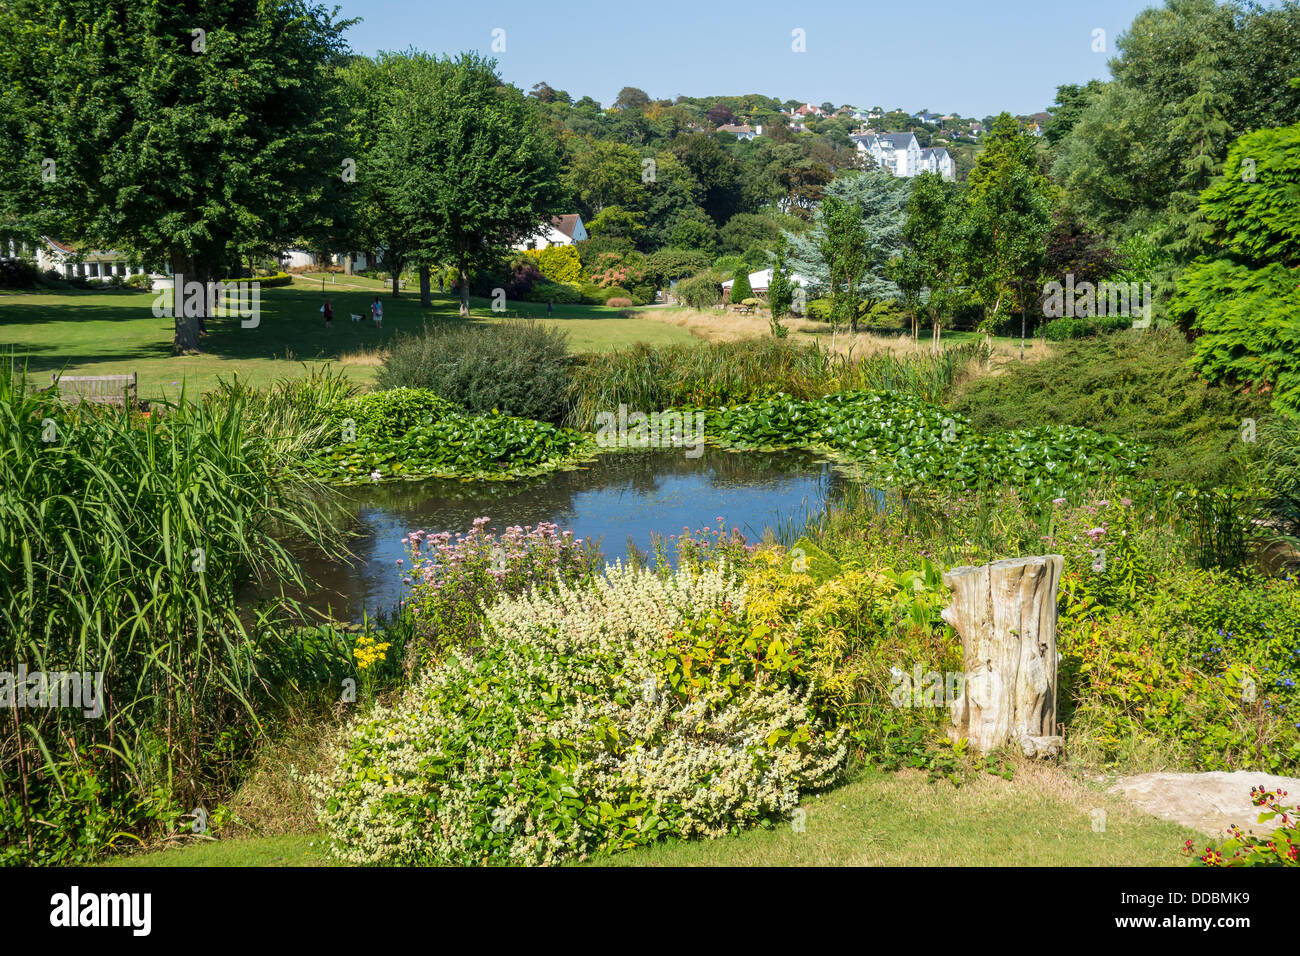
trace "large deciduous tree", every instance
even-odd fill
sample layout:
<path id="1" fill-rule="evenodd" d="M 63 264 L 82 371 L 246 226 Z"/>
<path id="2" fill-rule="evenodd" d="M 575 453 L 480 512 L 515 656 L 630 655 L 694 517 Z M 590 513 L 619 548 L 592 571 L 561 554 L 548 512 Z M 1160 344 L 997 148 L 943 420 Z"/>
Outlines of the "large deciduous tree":
<path id="1" fill-rule="evenodd" d="M 96 246 L 118 248 L 154 267 L 168 261 L 175 271 L 202 282 L 215 277 L 241 254 L 295 238 L 318 216 L 318 206 L 330 182 L 342 176 L 341 122 L 329 63 L 345 48 L 341 33 L 352 21 L 337 21 L 327 8 L 298 0 L 233 0 L 176 5 L 138 0 L 11 0 L 4 9 L 5 109 L 23 118 L 15 136 L 0 143 L 7 206 L 43 230 Z M 175 351 L 197 351 L 199 318 L 176 305 Z"/>
<path id="2" fill-rule="evenodd" d="M 450 60 L 413 52 L 401 55 L 402 64 L 395 66 L 397 89 L 375 138 L 374 154 L 381 182 L 393 210 L 395 224 L 410 238 L 412 258 L 418 262 L 446 262 L 459 273 L 460 315 L 469 316 L 469 271 L 498 262 L 514 242 L 535 231 L 551 217 L 564 211 L 565 192 L 561 184 L 559 145 L 529 99 L 497 77 L 495 61 L 469 53 Z"/>
<path id="3" fill-rule="evenodd" d="M 878 303 L 901 296 L 890 275 L 889 262 L 901 252 L 905 211 L 911 185 L 910 180 L 897 178 L 885 170 L 871 169 L 843 177 L 830 184 L 809 232 L 802 235 L 787 234 L 791 269 L 831 293 L 835 318 L 845 320 L 856 333 L 860 309 L 867 312 Z"/>

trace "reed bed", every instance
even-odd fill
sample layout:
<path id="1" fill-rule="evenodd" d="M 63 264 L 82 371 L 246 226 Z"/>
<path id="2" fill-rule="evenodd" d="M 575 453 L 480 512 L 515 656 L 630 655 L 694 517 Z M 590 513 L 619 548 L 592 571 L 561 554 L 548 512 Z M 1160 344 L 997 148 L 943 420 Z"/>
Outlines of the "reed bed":
<path id="1" fill-rule="evenodd" d="M 306 477 L 297 457 L 312 440 L 310 402 L 292 412 L 235 384 L 203 399 L 138 410 L 64 404 L 53 393 L 37 393 L 10 363 L 0 367 L 0 671 L 25 665 L 28 671 L 102 674 L 102 715 L 70 707 L 14 707 L 0 720 L 0 861 L 81 862 L 138 825 L 212 801 L 214 779 L 258 729 L 260 711 L 292 682 L 300 609 L 286 594 L 303 583 L 297 564 L 278 539 L 284 533 L 302 534 L 325 550 L 334 550 L 332 530 L 315 502 L 322 490 Z M 252 609 L 240 607 L 238 598 L 249 586 L 268 596 Z"/>

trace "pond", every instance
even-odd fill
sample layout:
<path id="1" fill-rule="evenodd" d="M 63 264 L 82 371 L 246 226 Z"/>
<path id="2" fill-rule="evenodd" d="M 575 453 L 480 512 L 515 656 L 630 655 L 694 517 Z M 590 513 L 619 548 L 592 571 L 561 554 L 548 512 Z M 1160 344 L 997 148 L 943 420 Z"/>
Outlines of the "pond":
<path id="1" fill-rule="evenodd" d="M 490 517 L 490 529 L 552 521 L 578 538 L 597 540 L 607 561 L 627 556 L 629 542 L 642 551 L 650 550 L 652 533 L 667 535 L 724 523 L 728 529 L 739 528 L 752 543 L 766 531 L 798 526 L 842 495 L 848 481 L 821 458 L 805 451 L 729 452 L 706 445 L 698 458 L 688 458 L 680 448 L 606 454 L 581 468 L 516 482 L 442 480 L 385 483 L 347 488 L 347 529 L 357 536 L 348 543 L 356 558 L 349 562 L 331 561 L 316 551 L 295 550 L 309 580 L 315 583 L 305 602 L 337 619 L 350 620 L 394 608 L 402 588 L 397 560 L 407 558 L 401 539 L 412 530 L 465 532 L 480 515 Z"/>

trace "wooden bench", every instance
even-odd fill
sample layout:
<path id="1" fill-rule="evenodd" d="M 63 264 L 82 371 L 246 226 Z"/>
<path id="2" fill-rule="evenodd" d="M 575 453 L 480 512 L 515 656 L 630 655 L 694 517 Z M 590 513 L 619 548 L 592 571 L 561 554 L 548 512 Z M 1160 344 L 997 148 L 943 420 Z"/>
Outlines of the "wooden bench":
<path id="1" fill-rule="evenodd" d="M 133 405 L 137 402 L 137 373 L 118 375 L 80 376 L 67 376 L 54 371 L 51 375 L 51 389 L 57 388 L 61 397 L 66 399 L 75 398 L 81 401 L 102 404 L 121 404 L 126 401 Z"/>

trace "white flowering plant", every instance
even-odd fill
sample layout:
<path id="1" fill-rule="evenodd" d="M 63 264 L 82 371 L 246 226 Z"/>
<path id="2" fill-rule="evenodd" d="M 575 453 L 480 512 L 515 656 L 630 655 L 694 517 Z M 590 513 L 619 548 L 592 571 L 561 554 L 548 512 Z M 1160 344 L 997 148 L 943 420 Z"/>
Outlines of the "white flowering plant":
<path id="1" fill-rule="evenodd" d="M 338 746 L 332 772 L 310 780 L 321 822 L 339 859 L 355 864 L 552 864 L 674 837 L 716 837 L 791 814 L 804 794 L 831 785 L 844 769 L 848 748 L 843 732 L 826 729 L 809 709 L 810 688 L 795 677 L 791 660 L 776 655 L 776 665 L 739 663 L 750 633 L 734 641 L 738 665 L 715 670 L 720 679 L 681 683 L 682 652 L 690 653 L 693 620 L 705 618 L 735 628 L 745 617 L 746 587 L 725 565 L 657 574 L 615 563 L 593 580 L 501 599 L 487 611 L 483 645 L 473 653 L 458 650 L 432 669 L 393 706 L 377 706 L 349 729 Z M 673 662 L 680 673 L 675 684 L 668 668 Z"/>

